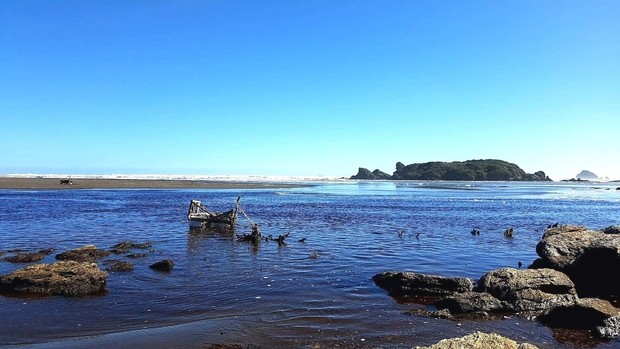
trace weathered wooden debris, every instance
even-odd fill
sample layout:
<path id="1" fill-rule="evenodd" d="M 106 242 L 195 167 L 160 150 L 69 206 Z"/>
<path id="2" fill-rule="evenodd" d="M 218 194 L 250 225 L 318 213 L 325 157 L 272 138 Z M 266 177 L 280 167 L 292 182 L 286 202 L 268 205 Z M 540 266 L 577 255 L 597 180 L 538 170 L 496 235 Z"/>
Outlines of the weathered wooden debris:
<path id="1" fill-rule="evenodd" d="M 258 224 L 253 224 L 252 227 L 252 232 L 249 234 L 237 235 L 238 241 L 243 242 L 249 242 L 255 244 L 261 243 L 260 242 L 262 237 Z"/>

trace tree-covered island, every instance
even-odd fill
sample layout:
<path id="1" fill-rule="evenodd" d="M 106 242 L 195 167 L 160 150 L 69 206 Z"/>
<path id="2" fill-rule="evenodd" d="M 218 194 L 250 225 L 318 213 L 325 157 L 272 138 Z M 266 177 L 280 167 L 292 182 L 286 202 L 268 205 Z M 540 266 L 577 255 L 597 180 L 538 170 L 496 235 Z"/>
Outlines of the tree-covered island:
<path id="1" fill-rule="evenodd" d="M 400 162 L 396 163 L 396 171 L 391 175 L 377 169 L 373 171 L 360 167 L 358 173 L 350 178 L 354 179 L 375 180 L 379 179 L 392 180 L 441 180 L 464 181 L 552 181 L 543 171 L 538 171 L 532 174 L 527 173 L 517 165 L 503 160 L 487 159 L 485 160 L 474 160 L 447 162 L 435 162 L 417 163 L 406 165 Z"/>

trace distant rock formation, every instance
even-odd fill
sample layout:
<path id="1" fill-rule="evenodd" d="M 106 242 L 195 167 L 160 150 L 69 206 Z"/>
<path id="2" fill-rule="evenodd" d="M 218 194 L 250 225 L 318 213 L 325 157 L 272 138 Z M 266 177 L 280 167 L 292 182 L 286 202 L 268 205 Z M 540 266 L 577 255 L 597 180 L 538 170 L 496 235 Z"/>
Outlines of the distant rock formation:
<path id="1" fill-rule="evenodd" d="M 371 171 L 365 168 L 359 168 L 357 175 L 352 176 L 351 179 L 362 179 L 369 180 L 380 179 L 403 180 L 442 180 L 465 181 L 552 181 L 543 171 L 539 171 L 532 174 L 528 174 L 515 164 L 500 160 L 488 159 L 486 160 L 470 160 L 461 162 L 457 161 L 453 162 L 437 162 L 417 163 L 405 165 L 399 161 L 396 165 L 396 170 L 392 176 L 379 170 Z"/>
<path id="2" fill-rule="evenodd" d="M 582 170 L 579 174 L 577 174 L 575 178 L 579 180 L 596 180 L 600 178 L 597 175 L 590 171 L 586 170 Z"/>
<path id="3" fill-rule="evenodd" d="M 365 168 L 360 167 L 357 174 L 351 177 L 351 179 L 372 180 L 388 179 L 392 179 L 392 176 L 388 174 L 377 169 L 371 172 L 371 171 Z"/>

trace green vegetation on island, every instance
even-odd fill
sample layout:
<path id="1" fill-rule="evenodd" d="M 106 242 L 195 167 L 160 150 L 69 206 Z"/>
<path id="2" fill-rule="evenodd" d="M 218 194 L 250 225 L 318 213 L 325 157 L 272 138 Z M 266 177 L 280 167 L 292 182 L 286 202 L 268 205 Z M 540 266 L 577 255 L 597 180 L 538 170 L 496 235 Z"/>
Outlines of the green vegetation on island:
<path id="1" fill-rule="evenodd" d="M 552 181 L 543 171 L 539 171 L 532 174 L 527 173 L 517 165 L 503 160 L 487 159 L 485 160 L 474 160 L 447 162 L 435 162 L 417 163 L 405 165 L 399 161 L 396 165 L 396 171 L 391 175 L 379 170 L 370 171 L 365 168 L 360 168 L 357 174 L 351 177 L 351 179 L 365 179 L 374 180 L 378 179 L 399 180 L 441 180 L 464 181 Z"/>

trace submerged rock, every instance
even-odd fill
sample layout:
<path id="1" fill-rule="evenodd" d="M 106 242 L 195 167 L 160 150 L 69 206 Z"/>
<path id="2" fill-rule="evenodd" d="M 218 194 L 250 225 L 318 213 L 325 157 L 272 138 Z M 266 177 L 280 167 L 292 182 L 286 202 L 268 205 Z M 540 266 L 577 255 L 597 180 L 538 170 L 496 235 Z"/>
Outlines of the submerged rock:
<path id="1" fill-rule="evenodd" d="M 55 251 L 55 249 L 53 248 L 44 248 L 46 249 L 42 249 L 37 252 L 44 255 L 49 255 Z"/>
<path id="2" fill-rule="evenodd" d="M 3 261 L 5 261 L 13 263 L 28 263 L 32 262 L 41 261 L 44 257 L 45 255 L 41 253 L 28 253 L 24 252 L 22 253 L 18 253 L 12 256 L 10 256 L 2 258 Z"/>
<path id="3" fill-rule="evenodd" d="M 541 241 L 537 244 L 536 251 L 541 258 L 534 263 L 531 268 L 547 267 L 559 270 L 569 276 L 574 283 L 580 296 L 591 297 L 606 297 L 616 294 L 620 294 L 620 284 L 617 280 L 617 275 L 616 271 L 620 269 L 620 234 L 615 233 L 616 229 L 613 227 L 607 228 L 603 231 L 588 230 L 584 227 L 572 226 L 561 226 L 546 230 Z"/>
<path id="4" fill-rule="evenodd" d="M 5 292 L 12 292 L 28 294 L 53 295 L 78 296 L 96 293 L 104 291 L 108 274 L 100 270 L 96 264 L 90 263 L 83 263 L 72 261 L 62 261 L 51 264 L 42 264 L 32 265 L 26 268 L 18 270 L 6 275 L 0 276 L 0 291 Z"/>
<path id="5" fill-rule="evenodd" d="M 542 311 L 550 308 L 553 306 L 565 304 L 573 302 L 576 298 L 576 292 L 573 282 L 564 274 L 558 271 L 551 269 L 532 269 L 520 270 L 512 268 L 500 268 L 484 275 L 479 281 L 478 285 L 480 292 L 487 292 L 498 299 L 507 303 L 511 309 L 518 312 L 525 311 Z"/>
<path id="6" fill-rule="evenodd" d="M 111 253 L 104 250 L 98 249 L 93 245 L 87 245 L 82 247 L 58 254 L 54 257 L 58 260 L 71 260 L 79 262 L 94 262 L 99 259 L 107 256 Z"/>
<path id="7" fill-rule="evenodd" d="M 170 259 L 166 259 L 155 263 L 151 265 L 149 265 L 149 268 L 158 271 L 168 272 L 172 270 L 174 266 L 174 262 Z"/>
<path id="8" fill-rule="evenodd" d="M 396 272 L 391 271 L 377 274 L 373 276 L 373 280 L 377 286 L 386 290 L 392 296 L 438 295 L 448 295 L 452 294 L 472 291 L 473 285 L 471 279 L 457 277 L 451 278 L 434 275 L 423 274 L 411 272 Z"/>
<path id="9" fill-rule="evenodd" d="M 104 262 L 105 265 L 109 265 L 105 268 L 105 270 L 110 271 L 123 272 L 130 271 L 134 270 L 134 266 L 132 263 L 124 261 L 116 260 L 109 260 Z"/>
<path id="10" fill-rule="evenodd" d="M 475 333 L 458 338 L 444 339 L 433 345 L 426 347 L 416 347 L 416 349 L 495 349 L 500 348 L 505 349 L 536 349 L 537 347 L 531 344 L 526 343 L 520 344 L 515 341 L 491 332 L 490 334 L 479 332 L 475 332 Z"/>
<path id="11" fill-rule="evenodd" d="M 110 252 L 116 254 L 124 254 L 129 252 L 129 250 L 134 249 L 148 249 L 153 246 L 152 245 L 152 244 L 148 242 L 142 243 L 135 243 L 131 241 L 123 241 L 112 246 Z"/>

